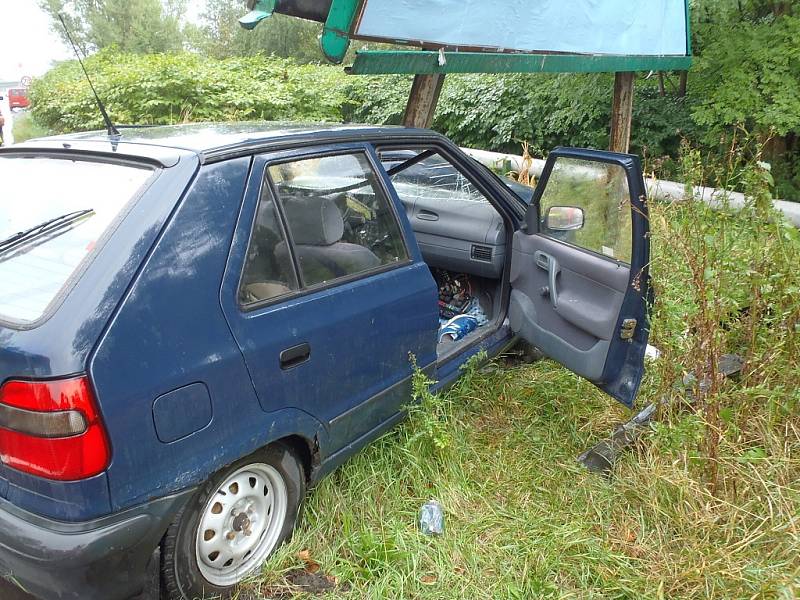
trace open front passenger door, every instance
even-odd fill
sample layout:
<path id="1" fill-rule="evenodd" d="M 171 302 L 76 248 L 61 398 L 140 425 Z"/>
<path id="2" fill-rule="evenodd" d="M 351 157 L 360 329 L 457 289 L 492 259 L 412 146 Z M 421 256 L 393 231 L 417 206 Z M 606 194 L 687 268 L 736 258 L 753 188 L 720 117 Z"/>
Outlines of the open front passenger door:
<path id="1" fill-rule="evenodd" d="M 650 300 L 649 263 L 649 229 L 644 185 L 640 161 L 636 156 L 609 152 L 558 148 L 550 154 L 528 210 L 525 225 L 514 234 L 511 274 L 510 324 L 515 333 L 573 372 L 589 380 L 601 389 L 627 406 L 632 406 L 642 378 L 644 356 L 648 338 L 647 306 Z"/>

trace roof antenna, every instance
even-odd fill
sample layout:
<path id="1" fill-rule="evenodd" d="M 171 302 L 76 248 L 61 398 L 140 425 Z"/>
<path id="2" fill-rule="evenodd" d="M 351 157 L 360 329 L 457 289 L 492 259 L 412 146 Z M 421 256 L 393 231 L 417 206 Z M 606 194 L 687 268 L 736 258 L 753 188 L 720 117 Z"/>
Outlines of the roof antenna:
<path id="1" fill-rule="evenodd" d="M 104 122 L 106 126 L 107 132 L 110 137 L 120 137 L 120 133 L 111 120 L 102 101 L 98 95 L 96 90 L 82 61 L 81 56 L 63 17 L 61 13 L 57 14 L 66 33 L 68 39 L 75 53 L 81 67 L 93 93 Z"/>

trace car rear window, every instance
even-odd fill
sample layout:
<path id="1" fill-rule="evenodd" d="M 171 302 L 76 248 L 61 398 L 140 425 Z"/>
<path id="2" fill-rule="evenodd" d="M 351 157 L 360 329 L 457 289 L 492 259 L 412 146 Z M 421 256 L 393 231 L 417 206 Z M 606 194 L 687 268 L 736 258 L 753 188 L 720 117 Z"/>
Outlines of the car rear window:
<path id="1" fill-rule="evenodd" d="M 39 320 L 81 267 L 131 199 L 135 197 L 153 173 L 153 168 L 126 164 L 44 157 L 0 157 L 0 282 L 0 320 L 29 323 Z"/>

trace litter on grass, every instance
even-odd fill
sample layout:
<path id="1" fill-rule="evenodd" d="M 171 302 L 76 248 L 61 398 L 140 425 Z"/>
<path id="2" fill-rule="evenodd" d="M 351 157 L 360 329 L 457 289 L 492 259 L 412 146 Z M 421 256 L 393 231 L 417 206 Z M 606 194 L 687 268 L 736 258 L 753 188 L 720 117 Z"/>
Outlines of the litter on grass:
<path id="1" fill-rule="evenodd" d="M 436 500 L 430 500 L 423 505 L 420 511 L 419 522 L 420 528 L 423 534 L 428 535 L 442 535 L 444 531 L 444 515 L 442 507 Z"/>

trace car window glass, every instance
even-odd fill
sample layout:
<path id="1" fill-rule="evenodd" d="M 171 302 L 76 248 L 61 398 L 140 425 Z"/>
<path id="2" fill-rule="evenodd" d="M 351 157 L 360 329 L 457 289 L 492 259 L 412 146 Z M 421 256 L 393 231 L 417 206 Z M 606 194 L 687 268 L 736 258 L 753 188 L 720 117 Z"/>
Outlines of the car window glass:
<path id="1" fill-rule="evenodd" d="M 4 188 L 0 201 L 0 317 L 19 322 L 33 322 L 40 318 L 78 270 L 127 205 L 153 174 L 153 168 L 73 159 L 2 157 L 0 161 L 0 180 Z M 51 227 L 42 225 L 52 221 Z M 27 231 L 27 236 L 18 235 Z"/>
<path id="2" fill-rule="evenodd" d="M 293 247 L 304 285 L 310 286 L 349 276 L 406 259 L 407 253 L 403 243 L 398 222 L 367 158 L 362 154 L 343 154 L 277 164 L 269 168 L 269 173 L 279 197 L 292 238 Z"/>
<path id="3" fill-rule="evenodd" d="M 626 171 L 620 165 L 563 157 L 557 157 L 540 201 L 540 232 L 548 236 L 629 264 L 632 244 L 632 219 Z M 579 224 L 581 209 L 583 213 L 583 224 L 574 229 L 562 229 L 568 220 Z M 548 213 L 552 207 L 565 207 L 552 212 L 553 217 L 548 224 Z"/>
<path id="4" fill-rule="evenodd" d="M 386 150 L 379 154 L 385 169 L 401 168 L 390 177 L 399 197 L 407 203 L 419 198 L 435 200 L 449 200 L 488 203 L 486 197 L 449 161 L 437 152 L 402 169 L 403 163 L 423 152 L 407 150 L 397 151 Z"/>
<path id="5" fill-rule="evenodd" d="M 274 200 L 267 183 L 263 188 L 248 250 L 239 292 L 240 302 L 245 305 L 262 301 L 277 297 L 298 289 L 298 284 L 284 234 L 281 227 Z"/>

